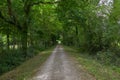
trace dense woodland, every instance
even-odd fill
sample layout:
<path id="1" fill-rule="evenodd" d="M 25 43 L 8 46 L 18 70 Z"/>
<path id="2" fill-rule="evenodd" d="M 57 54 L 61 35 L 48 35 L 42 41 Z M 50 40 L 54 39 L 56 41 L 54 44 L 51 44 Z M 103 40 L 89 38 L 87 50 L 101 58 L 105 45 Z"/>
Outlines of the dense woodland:
<path id="1" fill-rule="evenodd" d="M 88 54 L 103 63 L 110 65 L 120 66 L 120 0 L 111 0 L 111 2 L 106 2 L 110 0 L 107 0 L 102 2 L 102 0 L 51 0 L 0 0 L 0 74 L 2 74 L 14 68 L 19 65 L 24 61 L 32 57 L 38 53 L 38 51 L 43 50 L 52 46 L 56 45 L 58 40 L 61 41 L 63 45 L 71 46 L 80 50 L 80 52 Z"/>

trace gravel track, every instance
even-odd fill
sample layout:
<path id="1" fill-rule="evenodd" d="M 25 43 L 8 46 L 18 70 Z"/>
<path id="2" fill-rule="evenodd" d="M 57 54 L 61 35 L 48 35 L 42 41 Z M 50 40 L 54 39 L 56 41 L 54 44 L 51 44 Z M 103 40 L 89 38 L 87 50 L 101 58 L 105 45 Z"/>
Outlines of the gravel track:
<path id="1" fill-rule="evenodd" d="M 92 76 L 80 69 L 79 70 L 80 66 L 78 69 L 78 66 L 74 64 L 74 61 L 70 58 L 69 57 L 63 49 L 62 46 L 58 45 L 54 50 L 50 56 L 47 60 L 40 68 L 36 74 L 31 80 L 97 80 L 92 77 Z"/>

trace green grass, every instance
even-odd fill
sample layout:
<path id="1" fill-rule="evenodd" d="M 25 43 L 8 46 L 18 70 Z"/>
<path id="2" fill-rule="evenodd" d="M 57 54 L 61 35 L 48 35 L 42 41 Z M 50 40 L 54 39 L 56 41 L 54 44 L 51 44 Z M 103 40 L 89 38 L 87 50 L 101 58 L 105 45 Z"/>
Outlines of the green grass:
<path id="1" fill-rule="evenodd" d="M 120 80 L 120 68 L 115 66 L 110 66 L 106 65 L 108 66 L 99 63 L 99 62 L 89 55 L 80 53 L 78 50 L 67 47 L 64 47 L 65 49 L 70 55 L 71 56 L 76 60 L 78 61 L 78 65 L 82 65 L 82 68 L 87 72 L 96 78 L 96 80 Z"/>
<path id="2" fill-rule="evenodd" d="M 21 65 L 15 69 L 9 72 L 4 74 L 1 76 L 0 75 L 0 80 L 27 80 L 27 78 L 31 77 L 33 75 L 37 72 L 37 70 L 46 60 L 52 52 L 53 49 L 51 49 L 41 52 L 37 55 L 29 60 L 25 62 Z"/>

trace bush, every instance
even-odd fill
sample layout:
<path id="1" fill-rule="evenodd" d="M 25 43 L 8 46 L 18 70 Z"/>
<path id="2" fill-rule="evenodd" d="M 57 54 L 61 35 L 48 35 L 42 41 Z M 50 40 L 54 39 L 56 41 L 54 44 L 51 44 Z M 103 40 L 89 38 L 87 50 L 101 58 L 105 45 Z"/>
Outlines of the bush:
<path id="1" fill-rule="evenodd" d="M 8 50 L 10 51 L 6 50 L 1 50 L 0 53 L 0 75 L 1 75 L 6 72 L 11 70 L 18 66 L 26 60 L 36 55 L 40 50 L 35 48 L 36 47 L 29 47 L 27 51 L 27 55 L 25 57 L 23 53 L 22 55 L 22 51 L 20 49 L 14 50 Z"/>
<path id="2" fill-rule="evenodd" d="M 5 51 L 0 54 L 0 75 L 8 71 L 9 71 L 19 65 L 24 61 L 27 60 L 21 55 L 21 51 L 19 50 L 12 50 L 8 51 Z"/>
<path id="3" fill-rule="evenodd" d="M 28 58 L 32 57 L 38 53 L 36 48 L 35 48 L 31 46 L 31 47 L 28 48 L 27 52 L 27 56 Z"/>
<path id="4" fill-rule="evenodd" d="M 97 60 L 101 62 L 102 64 L 111 65 L 115 65 L 120 66 L 120 60 L 117 55 L 113 52 L 109 50 L 107 51 L 101 51 L 97 52 L 97 57 L 96 55 Z"/>

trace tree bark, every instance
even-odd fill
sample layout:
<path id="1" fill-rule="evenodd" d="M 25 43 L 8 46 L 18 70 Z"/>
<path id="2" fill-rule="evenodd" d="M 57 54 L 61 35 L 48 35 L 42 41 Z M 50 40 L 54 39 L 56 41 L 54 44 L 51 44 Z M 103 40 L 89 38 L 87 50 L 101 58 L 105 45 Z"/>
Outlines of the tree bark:
<path id="1" fill-rule="evenodd" d="M 22 46 L 22 51 L 25 58 L 27 55 L 27 28 L 29 28 L 25 25 L 24 24 L 24 29 L 23 29 L 21 34 L 22 34 L 21 40 Z"/>
<path id="2" fill-rule="evenodd" d="M 10 42 L 9 37 L 9 33 L 7 33 L 7 48 L 9 51 Z"/>

